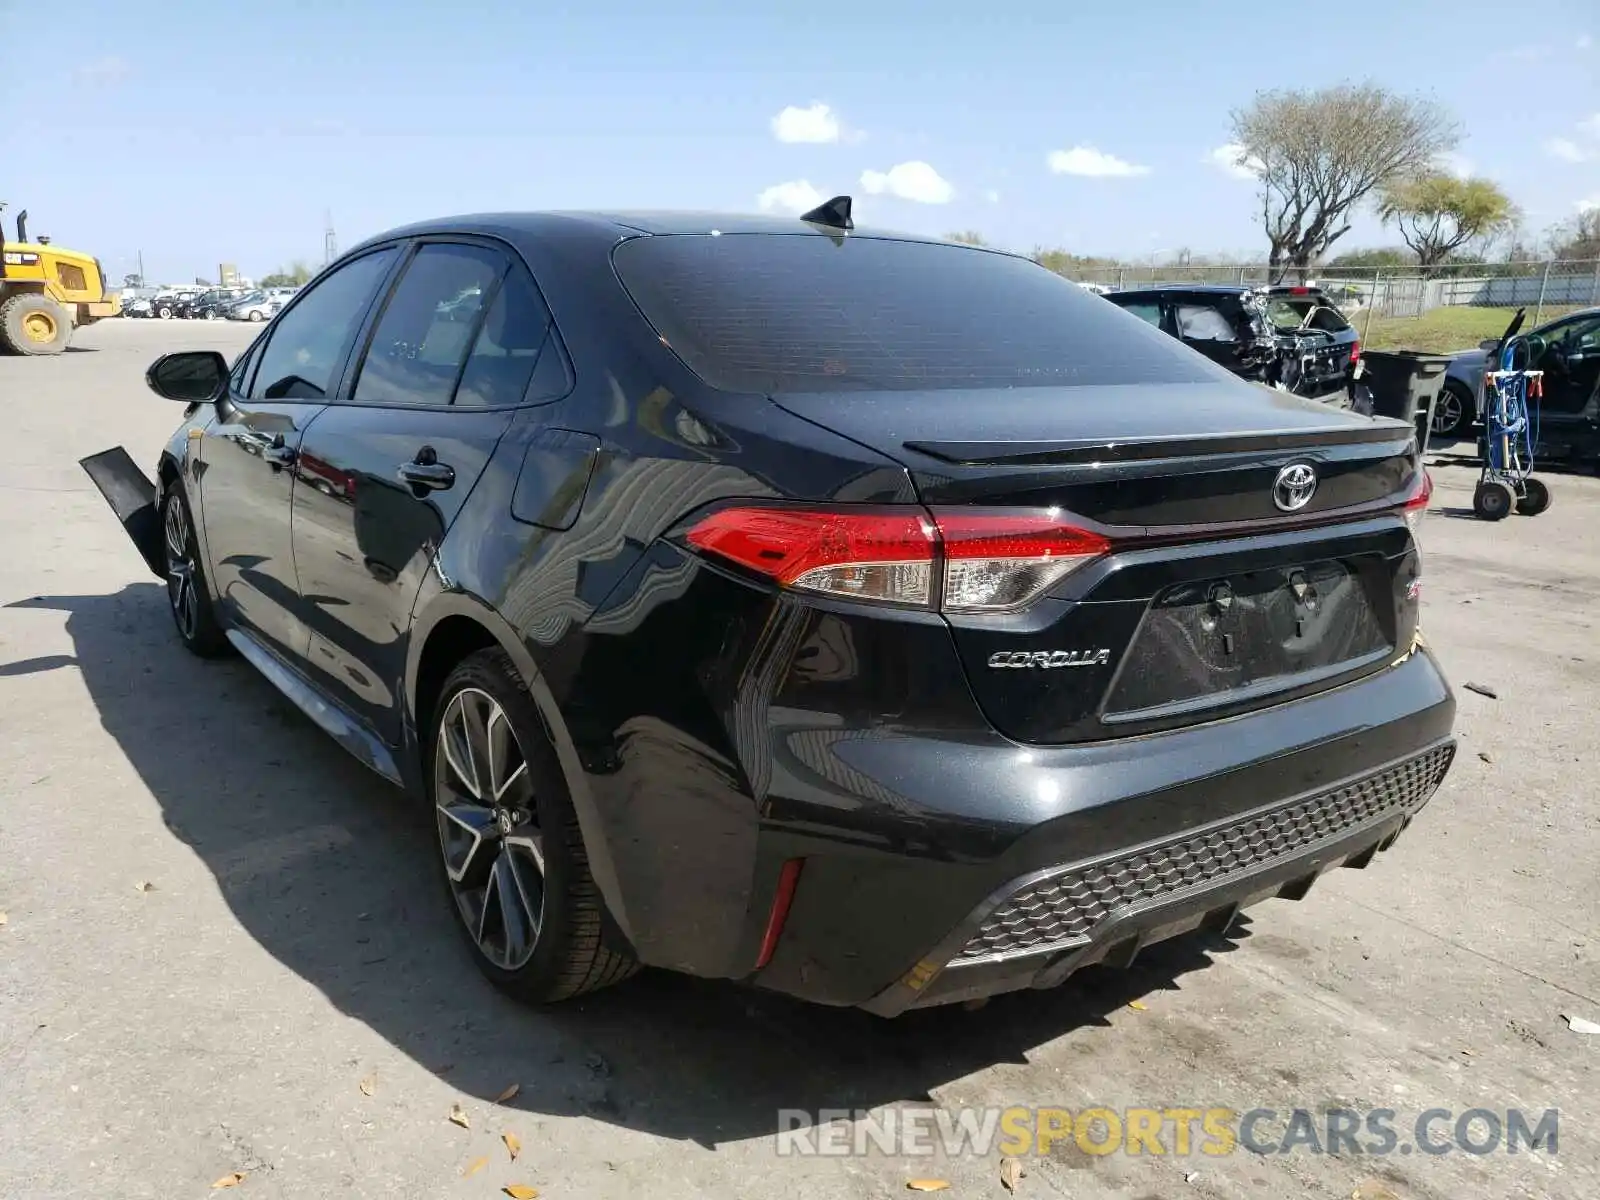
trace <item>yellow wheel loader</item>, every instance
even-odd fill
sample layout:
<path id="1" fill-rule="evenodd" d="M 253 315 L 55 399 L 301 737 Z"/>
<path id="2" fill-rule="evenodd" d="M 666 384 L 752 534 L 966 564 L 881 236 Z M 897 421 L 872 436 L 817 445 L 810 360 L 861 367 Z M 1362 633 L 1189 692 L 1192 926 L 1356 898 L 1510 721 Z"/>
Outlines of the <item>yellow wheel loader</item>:
<path id="1" fill-rule="evenodd" d="M 27 235 L 27 214 L 25 210 L 17 215 L 17 241 L 7 241 L 0 225 L 0 351 L 29 355 L 57 354 L 67 349 L 73 329 L 119 313 L 119 297 L 108 294 L 103 270 L 94 256 L 52 245 L 47 237 L 29 243 Z"/>

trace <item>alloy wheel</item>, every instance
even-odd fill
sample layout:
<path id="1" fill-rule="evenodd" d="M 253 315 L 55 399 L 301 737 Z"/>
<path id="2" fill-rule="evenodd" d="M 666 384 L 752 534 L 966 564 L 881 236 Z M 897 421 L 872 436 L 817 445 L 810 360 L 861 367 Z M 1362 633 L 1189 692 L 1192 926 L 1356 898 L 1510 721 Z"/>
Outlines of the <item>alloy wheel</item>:
<path id="1" fill-rule="evenodd" d="M 526 759 L 503 707 L 484 690 L 468 687 L 451 697 L 440 723 L 434 757 L 434 793 L 437 825 L 446 874 L 460 916 L 485 958 L 501 970 L 515 971 L 532 959 L 544 918 L 545 874 L 544 842 Z"/>
<path id="2" fill-rule="evenodd" d="M 181 499 L 175 492 L 168 500 L 164 522 L 169 600 L 181 634 L 187 641 L 196 638 L 199 624 L 199 604 L 186 510 Z"/>
<path id="3" fill-rule="evenodd" d="M 1460 425 L 1463 414 L 1462 402 L 1452 389 L 1446 388 L 1441 391 L 1437 400 L 1432 422 L 1432 432 L 1436 435 L 1448 435 L 1454 433 Z"/>

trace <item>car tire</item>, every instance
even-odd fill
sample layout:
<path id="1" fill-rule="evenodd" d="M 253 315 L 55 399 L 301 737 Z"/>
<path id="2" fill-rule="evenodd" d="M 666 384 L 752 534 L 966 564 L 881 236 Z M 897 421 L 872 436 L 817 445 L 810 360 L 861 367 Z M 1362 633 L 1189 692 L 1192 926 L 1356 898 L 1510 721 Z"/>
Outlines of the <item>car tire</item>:
<path id="1" fill-rule="evenodd" d="M 544 723 L 508 655 L 498 647 L 471 654 L 453 670 L 444 684 L 427 732 L 424 780 L 433 810 L 440 876 L 459 928 L 480 971 L 499 988 L 524 1003 L 549 1004 L 623 981 L 639 966 L 610 931 L 592 875 L 572 800 Z"/>
<path id="2" fill-rule="evenodd" d="M 202 658 L 222 657 L 231 648 L 215 610 L 200 553 L 191 510 L 181 482 L 174 478 L 164 492 L 160 514 L 165 558 L 168 607 L 181 641 L 190 652 Z"/>
<path id="3" fill-rule="evenodd" d="M 1542 481 L 1530 477 L 1524 481 L 1522 495 L 1517 498 L 1515 507 L 1518 514 L 1528 516 L 1537 516 L 1549 509 L 1551 502 L 1551 494 L 1547 486 Z"/>
<path id="4" fill-rule="evenodd" d="M 251 322 L 256 323 L 263 321 L 264 317 L 262 313 L 258 310 L 251 310 L 248 315 L 248 318 Z"/>
<path id="5" fill-rule="evenodd" d="M 11 353 L 31 356 L 60 354 L 67 348 L 72 332 L 72 319 L 66 309 L 48 297 L 37 293 L 23 293 L 7 299 L 0 307 L 0 343 Z"/>
<path id="6" fill-rule="evenodd" d="M 156 310 L 156 316 L 160 319 L 166 320 L 172 318 L 173 314 L 171 307 L 163 305 Z"/>
<path id="7" fill-rule="evenodd" d="M 1432 435 L 1436 438 L 1458 438 L 1465 434 L 1475 419 L 1475 402 L 1464 386 L 1448 379 L 1441 389 L 1435 408 L 1432 423 Z"/>
<path id="8" fill-rule="evenodd" d="M 1516 499 L 1516 495 L 1511 485 L 1497 480 L 1481 481 L 1475 489 L 1473 500 L 1473 512 L 1480 520 L 1497 521 L 1504 519 L 1513 509 Z"/>

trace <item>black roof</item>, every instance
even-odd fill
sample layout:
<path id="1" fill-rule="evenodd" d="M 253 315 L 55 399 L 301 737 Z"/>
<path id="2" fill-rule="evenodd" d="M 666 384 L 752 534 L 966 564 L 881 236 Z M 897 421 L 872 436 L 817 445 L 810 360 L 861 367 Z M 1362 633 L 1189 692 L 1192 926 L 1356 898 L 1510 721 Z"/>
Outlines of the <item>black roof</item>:
<path id="1" fill-rule="evenodd" d="M 1324 289 L 1319 285 L 1282 284 L 1277 285 L 1189 282 L 1158 282 L 1120 288 L 1112 294 L 1119 295 L 1148 292 L 1185 292 L 1201 294 L 1240 294 L 1259 291 L 1287 293 L 1303 288 L 1304 294 L 1321 294 Z"/>
<path id="2" fill-rule="evenodd" d="M 426 220 L 386 231 L 363 241 L 359 247 L 394 238 L 448 232 L 473 232 L 513 242 L 526 237 L 591 238 L 613 241 L 631 236 L 689 234 L 760 234 L 828 236 L 947 244 L 946 239 L 903 232 L 859 226 L 849 234 L 804 222 L 796 217 L 765 216 L 707 211 L 592 211 L 560 210 L 550 211 L 471 214 Z"/>
<path id="3" fill-rule="evenodd" d="M 1255 290 L 1251 285 L 1196 283 L 1152 283 L 1143 285 L 1118 288 L 1114 294 L 1121 295 L 1144 292 L 1167 292 L 1178 291 L 1213 294 L 1240 294 Z"/>

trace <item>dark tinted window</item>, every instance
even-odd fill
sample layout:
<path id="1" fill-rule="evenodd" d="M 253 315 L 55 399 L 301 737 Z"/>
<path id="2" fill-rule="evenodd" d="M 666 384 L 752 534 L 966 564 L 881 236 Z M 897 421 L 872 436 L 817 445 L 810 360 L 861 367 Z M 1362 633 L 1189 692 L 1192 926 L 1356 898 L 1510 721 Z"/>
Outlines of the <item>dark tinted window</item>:
<path id="1" fill-rule="evenodd" d="M 1118 304 L 1124 310 L 1155 326 L 1160 326 L 1162 317 L 1160 304 L 1155 301 L 1131 301 Z"/>
<path id="2" fill-rule="evenodd" d="M 703 380 L 723 390 L 760 393 L 1157 383 L 1211 379 L 1181 346 L 1069 281 L 1027 260 L 945 244 L 804 235 L 674 235 L 637 238 L 620 244 L 613 256 L 621 280 L 661 337 Z"/>
<path id="3" fill-rule="evenodd" d="M 385 248 L 349 262 L 315 284 L 293 307 L 283 314 L 270 333 L 251 389 L 253 399 L 324 399 L 334 385 L 348 345 L 396 251 Z"/>
<path id="4" fill-rule="evenodd" d="M 251 345 L 236 361 L 230 373 L 229 388 L 233 395 L 241 397 L 247 395 L 247 389 L 251 367 L 256 357 L 256 352 L 259 348 L 259 341 Z"/>
<path id="5" fill-rule="evenodd" d="M 529 274 L 518 265 L 512 269 L 491 306 L 466 363 L 454 401 L 457 406 L 496 406 L 519 403 L 527 393 L 529 382 L 551 338 L 551 317 Z"/>
<path id="6" fill-rule="evenodd" d="M 407 267 L 376 326 L 353 393 L 354 402 L 384 405 L 448 405 L 486 304 L 508 262 L 502 253 L 479 246 L 442 244 L 423 246 Z"/>

